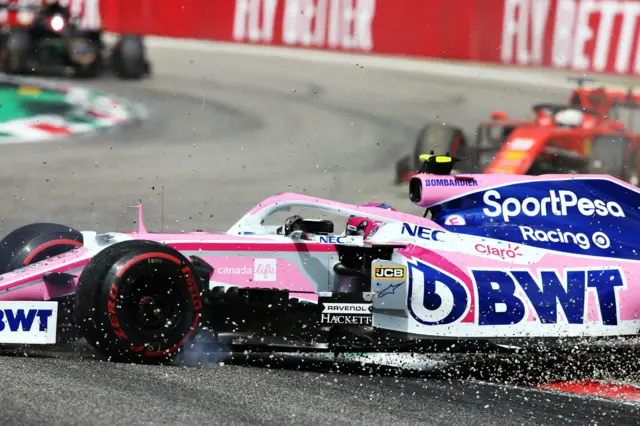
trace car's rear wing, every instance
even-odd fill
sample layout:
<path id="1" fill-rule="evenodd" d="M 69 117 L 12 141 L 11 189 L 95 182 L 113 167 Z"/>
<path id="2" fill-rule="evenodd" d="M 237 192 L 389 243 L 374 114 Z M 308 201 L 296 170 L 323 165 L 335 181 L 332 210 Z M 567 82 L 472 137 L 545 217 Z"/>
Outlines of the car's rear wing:
<path id="1" fill-rule="evenodd" d="M 611 106 L 623 106 L 630 109 L 640 109 L 640 93 L 634 91 L 633 87 L 629 87 L 627 91 L 622 90 L 610 89 L 604 89 L 605 96 L 611 100 Z"/>
<path id="2" fill-rule="evenodd" d="M 600 112 L 604 117 L 624 123 L 625 128 L 634 131 L 638 131 L 636 124 L 639 118 L 636 111 L 640 111 L 640 89 L 630 85 L 626 87 L 607 87 L 603 84 L 593 87 L 585 87 L 586 82 L 592 83 L 596 80 L 576 78 L 579 87 L 573 96 L 571 104 L 579 104 L 584 108 L 594 109 Z"/>
<path id="3" fill-rule="evenodd" d="M 604 107 L 608 109 L 615 106 L 621 106 L 632 109 L 640 109 L 640 88 L 631 85 L 612 87 L 608 87 L 603 83 L 591 78 L 581 77 L 569 77 L 568 80 L 576 82 L 577 86 L 571 104 L 576 105 L 578 104 L 598 109 Z"/>
<path id="4" fill-rule="evenodd" d="M 30 3 L 26 3 L 21 2 L 11 1 L 4 0 L 4 1 L 0 0 L 0 10 L 17 11 L 34 11 L 38 10 L 42 8 L 42 2 Z"/>

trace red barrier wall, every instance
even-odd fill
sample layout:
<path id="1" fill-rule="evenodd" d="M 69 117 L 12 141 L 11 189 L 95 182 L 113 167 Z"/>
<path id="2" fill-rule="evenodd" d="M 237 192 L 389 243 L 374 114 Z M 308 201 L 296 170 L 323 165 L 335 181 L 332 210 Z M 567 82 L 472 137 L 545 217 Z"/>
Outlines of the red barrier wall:
<path id="1" fill-rule="evenodd" d="M 459 59 L 522 66 L 541 66 L 582 71 L 640 75 L 639 33 L 640 0 L 137 0 L 101 0 L 101 13 L 106 29 L 116 32 L 134 32 L 151 35 L 214 40 L 378 54 Z"/>

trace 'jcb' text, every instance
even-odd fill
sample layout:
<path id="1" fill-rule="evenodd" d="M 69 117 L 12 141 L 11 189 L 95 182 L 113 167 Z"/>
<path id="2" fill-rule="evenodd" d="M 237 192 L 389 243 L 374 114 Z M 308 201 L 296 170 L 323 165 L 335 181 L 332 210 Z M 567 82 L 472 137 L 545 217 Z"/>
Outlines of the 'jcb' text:
<path id="1" fill-rule="evenodd" d="M 379 266 L 375 266 L 374 269 L 374 278 L 379 279 L 404 279 L 406 275 L 406 267 L 395 267 Z"/>

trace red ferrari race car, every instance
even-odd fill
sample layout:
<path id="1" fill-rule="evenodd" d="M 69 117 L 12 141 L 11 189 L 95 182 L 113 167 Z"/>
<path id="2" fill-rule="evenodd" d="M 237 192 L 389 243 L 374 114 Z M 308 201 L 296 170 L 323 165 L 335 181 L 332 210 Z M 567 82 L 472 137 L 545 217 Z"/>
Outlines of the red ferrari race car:
<path id="1" fill-rule="evenodd" d="M 461 128 L 447 124 L 437 123 L 428 124 L 420 131 L 412 153 L 400 159 L 396 164 L 396 183 L 408 182 L 420 166 L 415 161 L 420 155 L 431 151 L 448 153 L 453 156 L 467 159 L 472 172 L 491 174 L 530 174 L 559 173 L 608 174 L 637 186 L 640 182 L 638 168 L 640 148 L 639 136 L 634 130 L 634 116 L 640 109 L 640 96 L 630 91 L 584 87 L 585 79 L 580 79 L 578 88 L 573 91 L 567 105 L 547 103 L 533 105 L 534 119 L 514 119 L 499 111 L 492 112 L 491 120 L 480 124 L 474 138 L 467 138 Z"/>

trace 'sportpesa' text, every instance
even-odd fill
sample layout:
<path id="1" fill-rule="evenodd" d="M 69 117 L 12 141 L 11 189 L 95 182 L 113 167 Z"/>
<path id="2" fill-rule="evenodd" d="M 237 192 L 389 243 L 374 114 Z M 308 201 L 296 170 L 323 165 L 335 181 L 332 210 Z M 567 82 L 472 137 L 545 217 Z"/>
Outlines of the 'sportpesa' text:
<path id="1" fill-rule="evenodd" d="M 505 222 L 509 222 L 511 218 L 523 215 L 530 217 L 554 215 L 559 216 L 566 216 L 577 213 L 583 216 L 603 216 L 626 217 L 622 208 L 616 201 L 606 201 L 598 199 L 593 200 L 585 197 L 578 197 L 574 192 L 567 190 L 549 190 L 549 196 L 541 199 L 534 197 L 528 197 L 521 200 L 513 197 L 502 199 L 501 193 L 493 189 L 484 193 L 483 202 L 490 207 L 482 209 L 488 217 L 501 217 Z"/>

